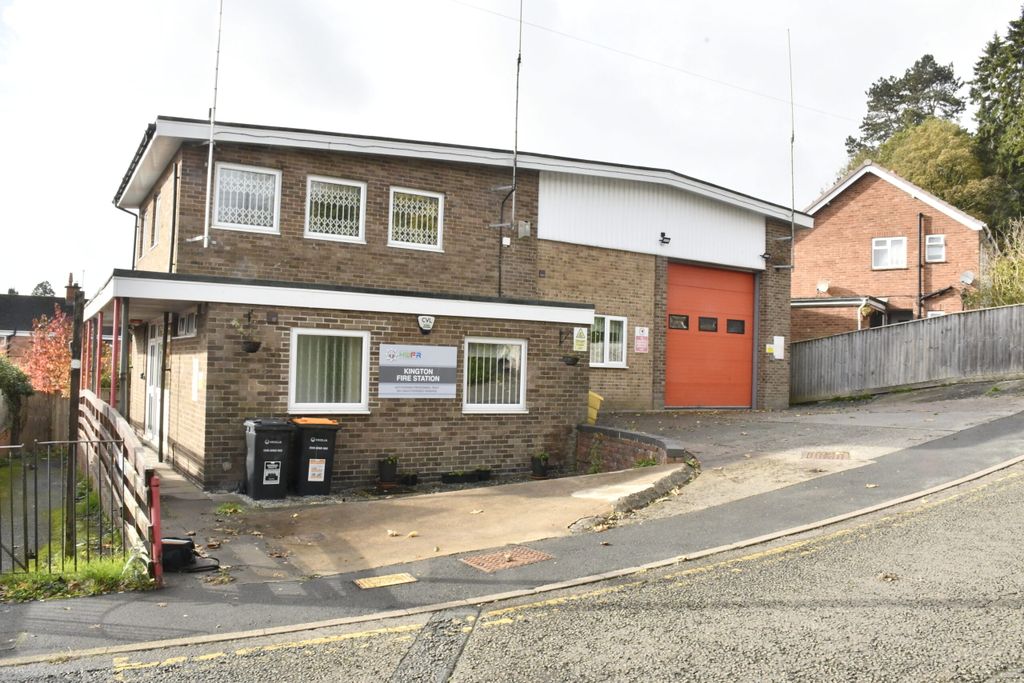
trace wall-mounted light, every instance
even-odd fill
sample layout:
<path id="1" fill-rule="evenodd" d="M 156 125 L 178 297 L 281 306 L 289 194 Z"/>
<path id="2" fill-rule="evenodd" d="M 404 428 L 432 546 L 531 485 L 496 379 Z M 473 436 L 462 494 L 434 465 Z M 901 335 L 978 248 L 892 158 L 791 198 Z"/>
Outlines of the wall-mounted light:
<path id="1" fill-rule="evenodd" d="M 760 257 L 766 261 L 768 261 L 771 259 L 771 255 L 767 252 L 760 254 Z"/>
<path id="2" fill-rule="evenodd" d="M 417 317 L 417 320 L 419 328 L 422 334 L 426 335 L 430 333 L 435 323 L 435 316 L 421 315 Z"/>
<path id="3" fill-rule="evenodd" d="M 671 241 L 671 237 L 667 236 L 665 232 L 660 232 L 659 243 L 662 245 L 668 245 Z"/>

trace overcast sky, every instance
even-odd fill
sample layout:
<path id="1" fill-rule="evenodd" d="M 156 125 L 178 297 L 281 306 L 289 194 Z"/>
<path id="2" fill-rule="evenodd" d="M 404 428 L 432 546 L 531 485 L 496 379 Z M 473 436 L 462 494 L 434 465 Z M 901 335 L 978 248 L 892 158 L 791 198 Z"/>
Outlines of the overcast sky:
<path id="1" fill-rule="evenodd" d="M 824 2 L 820 1 L 525 0 L 521 91 L 520 150 L 667 168 L 778 203 L 789 205 L 789 121 L 786 29 L 791 29 L 796 108 L 796 204 L 802 208 L 829 184 L 845 160 L 843 142 L 865 114 L 865 91 L 879 76 L 900 74 L 926 52 L 967 80 L 986 41 L 1019 15 L 1021 0 Z M 144 1 L 140 0 L 0 0 L 0 293 L 13 286 L 25 295 L 38 281 L 50 280 L 58 292 L 72 270 L 91 296 L 115 267 L 130 267 L 133 220 L 110 203 L 147 125 L 159 114 L 204 118 L 212 97 L 217 0 Z M 225 0 L 218 114 L 220 120 L 505 148 L 512 146 L 517 0 Z"/>

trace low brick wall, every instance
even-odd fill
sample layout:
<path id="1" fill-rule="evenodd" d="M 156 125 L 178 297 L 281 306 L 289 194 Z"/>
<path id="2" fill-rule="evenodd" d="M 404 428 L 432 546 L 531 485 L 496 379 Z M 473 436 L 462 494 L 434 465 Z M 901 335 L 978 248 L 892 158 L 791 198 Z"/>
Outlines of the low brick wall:
<path id="1" fill-rule="evenodd" d="M 700 464 L 695 457 L 684 448 L 670 440 L 647 434 L 593 425 L 578 425 L 577 432 L 576 465 L 579 472 L 590 473 L 631 469 L 644 462 L 660 465 L 665 464 L 685 463 L 695 471 L 699 471 Z"/>

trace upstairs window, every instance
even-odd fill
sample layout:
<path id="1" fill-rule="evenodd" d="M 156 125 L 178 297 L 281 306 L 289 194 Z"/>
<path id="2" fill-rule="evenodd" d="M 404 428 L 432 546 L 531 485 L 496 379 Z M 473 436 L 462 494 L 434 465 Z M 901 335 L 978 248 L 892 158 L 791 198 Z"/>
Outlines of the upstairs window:
<path id="1" fill-rule="evenodd" d="M 197 312 L 194 310 L 178 314 L 177 319 L 175 333 L 175 338 L 196 337 L 197 325 Z"/>
<path id="2" fill-rule="evenodd" d="M 892 237 L 888 238 L 872 238 L 872 268 L 876 270 L 906 268 L 906 237 Z"/>
<path id="3" fill-rule="evenodd" d="M 307 180 L 307 195 L 305 236 L 311 238 L 364 243 L 366 183 L 315 176 L 309 176 Z"/>
<path id="4" fill-rule="evenodd" d="M 437 251 L 442 251 L 444 196 L 437 193 L 393 187 L 390 193 L 389 231 L 388 246 Z"/>
<path id="5" fill-rule="evenodd" d="M 279 230 L 281 172 L 277 170 L 244 166 L 233 164 L 221 163 L 216 165 L 216 187 L 213 226 L 218 228 L 245 231 L 277 234 Z"/>
<path id="6" fill-rule="evenodd" d="M 941 234 L 926 235 L 925 250 L 925 262 L 932 263 L 945 262 L 946 256 L 945 236 Z"/>
<path id="7" fill-rule="evenodd" d="M 160 227 L 160 195 L 158 194 L 154 197 L 153 206 L 153 214 L 151 223 L 149 247 L 152 248 L 157 246 Z"/>
<path id="8" fill-rule="evenodd" d="M 595 315 L 590 337 L 590 366 L 595 367 L 626 367 L 626 345 L 625 340 L 627 325 L 627 319 L 622 317 Z"/>

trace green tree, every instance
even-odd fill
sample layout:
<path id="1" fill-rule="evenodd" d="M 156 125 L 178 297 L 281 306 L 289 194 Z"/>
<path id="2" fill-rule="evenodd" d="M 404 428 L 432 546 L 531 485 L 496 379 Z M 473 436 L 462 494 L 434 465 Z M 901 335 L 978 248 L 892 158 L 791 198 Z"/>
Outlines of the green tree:
<path id="1" fill-rule="evenodd" d="M 966 293 L 964 297 L 965 306 L 972 309 L 1024 303 L 1024 219 L 1018 218 L 1009 221 L 1001 236 L 998 246 L 994 248 L 988 263 L 976 288 Z"/>
<path id="2" fill-rule="evenodd" d="M 4 424 L 0 424 L 0 431 L 10 429 L 10 444 L 17 444 L 20 439 L 20 433 L 26 416 L 24 409 L 25 399 L 34 392 L 26 374 L 4 356 L 0 356 L 0 397 L 6 405 L 6 419 Z"/>
<path id="3" fill-rule="evenodd" d="M 847 153 L 852 157 L 865 150 L 873 150 L 898 131 L 917 125 L 932 117 L 955 120 L 965 109 L 965 99 L 958 95 L 963 86 L 963 81 L 955 76 L 952 64 L 944 66 L 938 64 L 932 54 L 925 54 L 900 77 L 893 76 L 881 78 L 871 85 L 866 93 L 868 97 L 868 111 L 859 127 L 860 136 L 856 138 L 851 136 L 846 139 Z"/>
<path id="4" fill-rule="evenodd" d="M 979 157 L 976 142 L 969 132 L 951 121 L 931 118 L 916 126 L 898 132 L 883 143 L 872 157 L 878 163 L 956 207 L 988 223 L 1003 211 L 1007 201 L 1008 189 L 1000 178 L 986 175 L 984 167 Z"/>
<path id="5" fill-rule="evenodd" d="M 32 296 L 46 296 L 51 297 L 55 296 L 52 286 L 48 281 L 44 281 L 37 284 L 33 289 L 31 293 Z"/>
<path id="6" fill-rule="evenodd" d="M 986 45 L 975 67 L 974 79 L 971 84 L 970 95 L 976 107 L 977 137 L 980 156 L 988 172 L 1002 178 L 1013 191 L 1011 201 L 998 218 L 1000 222 L 1024 212 L 1024 84 L 1024 7 L 1019 18 L 1011 21 L 1005 39 L 996 34 Z"/>

